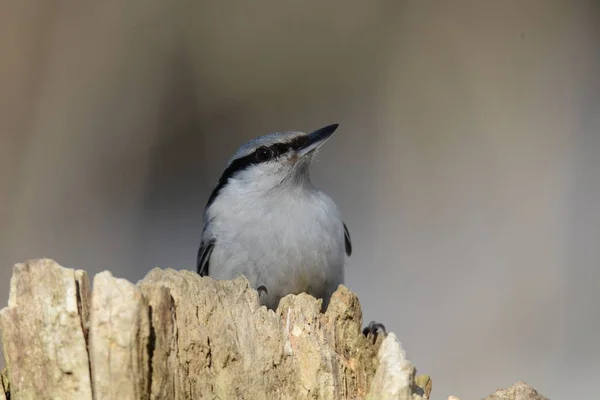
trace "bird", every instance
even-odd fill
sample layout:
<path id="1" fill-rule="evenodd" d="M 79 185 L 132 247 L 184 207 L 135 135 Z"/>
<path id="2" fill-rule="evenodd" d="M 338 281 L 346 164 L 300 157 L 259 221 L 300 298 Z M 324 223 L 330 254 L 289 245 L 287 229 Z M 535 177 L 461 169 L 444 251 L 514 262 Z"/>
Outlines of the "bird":
<path id="1" fill-rule="evenodd" d="M 233 279 L 241 275 L 245 276 L 251 287 L 258 291 L 260 304 L 275 310 L 283 297 L 290 294 L 307 293 L 322 300 L 322 308 L 326 309 L 332 294 L 344 280 L 344 262 L 352 253 L 352 240 L 339 208 L 332 198 L 315 187 L 310 177 L 310 167 L 315 156 L 338 128 L 339 124 L 331 124 L 309 133 L 297 131 L 286 131 L 270 133 L 251 140 L 237 150 L 220 176 L 204 208 L 204 225 L 197 257 L 197 274 L 220 280 Z"/>

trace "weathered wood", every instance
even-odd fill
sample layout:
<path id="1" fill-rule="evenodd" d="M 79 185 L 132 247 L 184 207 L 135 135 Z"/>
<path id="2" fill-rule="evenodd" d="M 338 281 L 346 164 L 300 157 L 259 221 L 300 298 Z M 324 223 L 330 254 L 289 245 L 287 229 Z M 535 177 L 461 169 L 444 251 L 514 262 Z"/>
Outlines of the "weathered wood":
<path id="1" fill-rule="evenodd" d="M 375 375 L 368 398 L 368 400 L 388 400 L 401 398 L 404 399 L 410 399 L 414 388 L 415 367 L 408 361 L 399 341 L 394 333 L 390 333 L 379 349 L 379 355 L 380 365 Z"/>
<path id="2" fill-rule="evenodd" d="M 5 368 L 0 371 L 0 400 L 8 400 L 6 396 L 7 393 L 10 393 L 10 387 L 8 377 L 8 373 L 6 368 Z"/>
<path id="3" fill-rule="evenodd" d="M 175 304 L 167 288 L 158 285 L 151 287 L 143 287 L 143 292 L 147 298 L 151 325 L 149 345 L 149 356 L 151 360 L 150 370 L 151 394 L 151 399 L 175 399 L 179 398 L 180 389 L 176 382 L 180 375 L 177 357 L 177 347 L 176 342 L 177 338 Z"/>
<path id="4" fill-rule="evenodd" d="M 160 398 L 199 398 L 215 396 L 221 398 L 364 398 L 377 365 L 377 347 L 360 334 L 361 322 L 360 306 L 357 297 L 342 286 L 335 294 L 325 315 L 320 312 L 320 302 L 309 295 L 288 296 L 282 300 L 277 313 L 259 305 L 257 294 L 244 278 L 220 282 L 207 278 L 201 278 L 192 272 L 154 269 L 139 285 L 151 304 L 155 344 L 153 358 L 153 385 L 163 376 L 160 387 L 167 387 L 170 395 Z M 164 375 L 156 372 L 165 370 L 177 371 L 172 382 L 164 382 Z M 158 288 L 168 289 L 168 294 Z"/>
<path id="5" fill-rule="evenodd" d="M 547 400 L 549 399 L 540 394 L 532 387 L 525 382 L 519 381 L 509 388 L 505 389 L 498 390 L 493 393 L 483 400 Z"/>
<path id="6" fill-rule="evenodd" d="M 333 297 L 326 314 L 320 314 L 320 302 L 308 295 L 289 296 L 283 299 L 277 313 L 260 306 L 256 292 L 249 287 L 245 279 L 217 282 L 209 278 L 201 278 L 192 272 L 155 269 L 139 284 L 152 305 L 156 287 L 168 287 L 176 313 L 170 318 L 160 318 L 155 326 L 157 350 L 162 337 L 176 337 L 170 352 L 154 352 L 153 365 L 171 365 L 177 363 L 182 374 L 176 377 L 174 394 L 183 398 L 195 398 L 214 395 L 224 398 L 235 398 L 243 395 L 247 398 L 364 398 L 377 365 L 376 347 L 360 334 L 361 322 L 360 306 L 356 297 L 342 286 Z M 174 355 L 170 360 L 165 360 L 163 354 Z M 198 327 L 190 331 L 189 325 Z M 169 334 L 174 328 L 176 335 Z M 164 321 L 167 326 L 159 325 Z"/>
<path id="7" fill-rule="evenodd" d="M 138 287 L 123 279 L 116 279 L 107 271 L 95 275 L 91 303 L 91 314 L 89 338 L 89 347 L 94 399 L 146 399 L 150 398 L 149 373 L 149 352 L 150 326 L 147 302 Z"/>
<path id="8" fill-rule="evenodd" d="M 77 398 L 84 399 L 92 399 L 88 356 L 83 329 L 85 322 L 80 313 L 82 293 L 79 289 L 87 279 L 86 272 L 59 267 L 54 261 L 43 259 L 16 265 L 13 270 L 8 307 L 0 311 L 0 327 L 6 364 L 9 369 L 11 399 Z"/>
<path id="9" fill-rule="evenodd" d="M 399 341 L 393 333 L 367 338 L 361 334 L 362 316 L 358 297 L 341 285 L 332 297 L 326 312 L 321 312 L 321 301 L 305 294 L 286 296 L 275 311 L 259 306 L 257 292 L 249 287 L 247 280 L 218 281 L 187 271 L 153 269 L 138 285 L 114 277 L 107 271 L 96 274 L 91 294 L 86 272 L 63 268 L 51 260 L 42 259 L 15 266 L 8 307 L 0 311 L 0 330 L 8 371 L 0 381 L 0 400 L 6 400 L 5 391 L 10 392 L 11 400 L 28 399 L 109 399 L 320 399 L 427 400 L 431 391 L 431 380 L 426 376 L 415 378 L 415 368 L 407 359 Z M 523 384 L 491 395 L 498 399 L 538 394 Z"/>

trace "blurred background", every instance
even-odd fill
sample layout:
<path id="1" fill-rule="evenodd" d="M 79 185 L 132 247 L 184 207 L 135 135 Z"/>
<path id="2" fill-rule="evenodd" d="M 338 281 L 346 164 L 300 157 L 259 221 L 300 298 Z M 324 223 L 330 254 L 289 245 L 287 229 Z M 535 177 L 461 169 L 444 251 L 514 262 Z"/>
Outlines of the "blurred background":
<path id="1" fill-rule="evenodd" d="M 360 296 L 366 322 L 375 318 L 397 333 L 419 372 L 433 375 L 433 399 L 445 399 L 450 393 L 465 399 L 478 398 L 523 379 L 551 398 L 599 398 L 600 343 L 600 3 L 594 0 L 416 1 L 237 1 L 141 0 L 93 2 L 23 0 L 0 3 L 0 305 L 6 305 L 12 264 L 32 258 L 50 257 L 67 267 L 88 269 L 90 276 L 105 269 L 135 282 L 154 266 L 194 269 L 205 202 L 225 164 L 241 143 L 267 132 L 285 130 L 309 131 L 337 121 L 341 127 L 319 156 L 311 172 L 315 182 L 337 201 L 352 235 L 355 250 L 347 265 L 347 285 Z"/>

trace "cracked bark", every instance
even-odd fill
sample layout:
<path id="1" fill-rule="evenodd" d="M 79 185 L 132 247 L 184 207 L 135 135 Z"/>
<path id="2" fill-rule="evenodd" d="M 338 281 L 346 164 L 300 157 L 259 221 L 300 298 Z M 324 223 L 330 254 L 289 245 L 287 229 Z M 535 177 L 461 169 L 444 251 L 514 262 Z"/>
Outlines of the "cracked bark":
<path id="1" fill-rule="evenodd" d="M 0 390 L 0 400 L 9 392 L 12 400 L 46 398 L 79 399 L 196 399 L 204 398 L 235 399 L 384 399 L 413 400 L 428 399 L 432 383 L 427 375 L 415 378 L 415 368 L 407 359 L 396 336 L 392 333 L 385 338 L 380 334 L 375 342 L 361 335 L 362 316 L 358 297 L 341 285 L 333 296 L 326 312 L 320 312 L 321 302 L 305 294 L 285 296 L 275 312 L 259 305 L 257 294 L 243 277 L 232 281 L 218 281 L 187 271 L 153 269 L 138 285 L 114 277 L 107 271 L 95 275 L 91 294 L 86 273 L 61 267 L 52 260 L 42 259 L 16 265 L 13 273 L 9 303 L 0 313 L 0 326 L 7 368 Z"/>
<path id="2" fill-rule="evenodd" d="M 150 336 L 149 310 L 146 300 L 137 286 L 125 280 L 115 278 L 107 271 L 95 275 L 91 301 L 89 348 L 94 399 L 150 399 L 149 381 L 149 355 L 148 351 Z"/>
<path id="3" fill-rule="evenodd" d="M 47 398 L 49 392 L 58 398 L 69 398 L 92 399 L 88 356 L 84 334 L 82 328 L 82 316 L 79 309 L 77 297 L 85 298 L 86 294 L 78 291 L 77 280 L 87 280 L 86 272 L 63 268 L 49 260 L 39 260 L 31 263 L 17 264 L 14 268 L 10 291 L 8 307 L 0 311 L 0 327 L 4 349 L 4 355 L 9 374 L 11 398 Z"/>

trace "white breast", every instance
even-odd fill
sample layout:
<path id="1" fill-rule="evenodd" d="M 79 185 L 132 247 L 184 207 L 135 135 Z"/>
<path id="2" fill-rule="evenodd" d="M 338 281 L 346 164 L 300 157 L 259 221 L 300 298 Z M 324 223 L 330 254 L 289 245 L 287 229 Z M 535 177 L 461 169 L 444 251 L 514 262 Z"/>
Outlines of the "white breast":
<path id="1" fill-rule="evenodd" d="M 323 298 L 326 306 L 331 294 L 345 280 L 343 267 L 345 250 L 343 223 L 337 206 L 330 197 L 312 187 L 290 187 L 285 190 L 273 191 L 267 195 L 263 193 L 253 193 L 233 185 L 229 185 L 220 193 L 219 198 L 207 211 L 211 235 L 217 239 L 210 260 L 209 276 L 218 279 L 231 279 L 243 273 L 254 288 L 265 285 L 269 295 L 260 297 L 267 306 L 275 308 L 281 297 L 291 293 L 306 292 L 318 298 Z"/>

